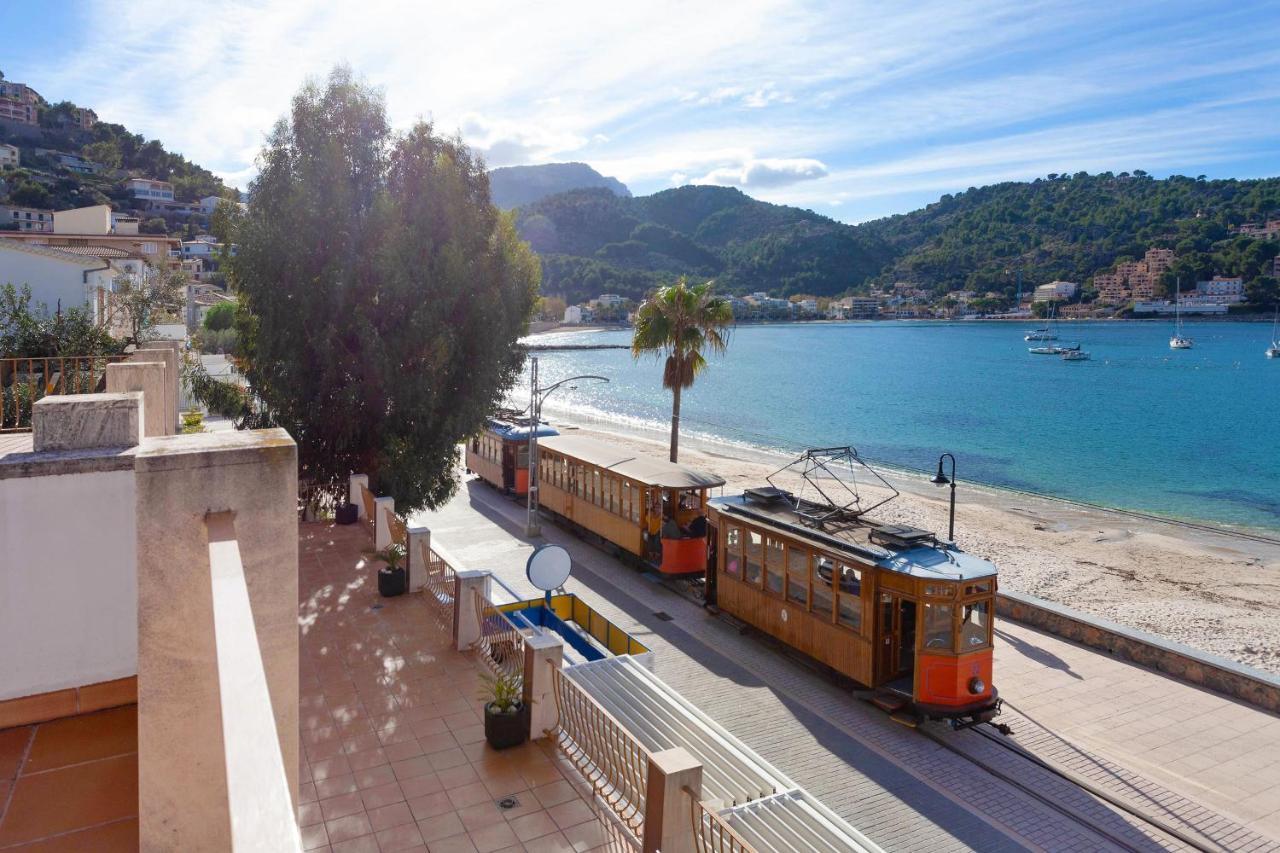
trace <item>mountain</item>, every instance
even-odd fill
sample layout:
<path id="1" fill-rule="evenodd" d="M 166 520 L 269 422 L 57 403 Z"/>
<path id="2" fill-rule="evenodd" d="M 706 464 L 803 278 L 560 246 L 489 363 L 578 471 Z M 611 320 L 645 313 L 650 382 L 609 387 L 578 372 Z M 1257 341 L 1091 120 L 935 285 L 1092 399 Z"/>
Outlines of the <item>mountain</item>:
<path id="1" fill-rule="evenodd" d="M 850 227 L 807 210 L 757 201 L 733 188 L 688 186 L 642 197 L 619 197 L 600 189 L 576 190 L 544 198 L 517 209 L 517 227 L 543 260 L 543 293 L 560 295 L 572 302 L 610 291 L 634 298 L 680 274 L 715 279 L 721 292 L 836 295 L 904 281 L 939 295 L 957 289 L 1013 293 L 1018 269 L 1026 287 L 1057 279 L 1084 283 L 1120 260 L 1139 258 L 1152 245 L 1176 249 L 1180 259 L 1171 275 L 1196 276 L 1233 273 L 1266 288 L 1280 240 L 1261 240 L 1238 234 L 1238 225 L 1280 217 L 1280 178 L 1212 181 L 1178 176 L 1157 180 L 1138 173 L 1055 175 L 1029 182 L 1008 182 L 951 195 L 913 212 Z"/>
<path id="2" fill-rule="evenodd" d="M 576 189 L 593 188 L 604 188 L 619 196 L 630 197 L 631 193 L 626 186 L 615 178 L 603 176 L 585 163 L 554 163 L 537 165 L 504 167 L 496 168 L 489 173 L 492 199 L 494 204 L 505 210 L 533 203 L 547 196 Z"/>
<path id="3" fill-rule="evenodd" d="M 543 260 L 543 292 L 559 294 L 572 302 L 609 291 L 637 299 L 658 283 L 682 274 L 705 278 L 714 277 L 725 292 L 837 293 L 858 286 L 893 260 L 892 251 L 882 240 L 810 211 L 758 201 L 736 189 L 710 186 L 686 186 L 639 198 L 619 197 L 600 189 L 577 190 L 545 198 L 517 210 L 517 228 Z"/>

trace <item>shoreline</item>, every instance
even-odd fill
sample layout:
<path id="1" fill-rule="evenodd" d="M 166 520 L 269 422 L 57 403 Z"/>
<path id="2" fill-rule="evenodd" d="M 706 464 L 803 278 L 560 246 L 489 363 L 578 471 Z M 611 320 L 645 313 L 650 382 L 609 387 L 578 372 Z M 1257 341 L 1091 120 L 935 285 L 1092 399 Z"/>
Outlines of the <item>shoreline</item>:
<path id="1" fill-rule="evenodd" d="M 1252 529 L 1236 530 L 1207 523 L 1188 522 L 1111 509 L 961 480 L 957 491 L 956 536 L 958 546 L 998 564 L 1001 586 L 1071 607 L 1280 675 L 1280 544 L 1249 537 Z M 763 484 L 765 477 L 795 458 L 777 451 L 717 441 L 681 433 L 681 462 L 714 471 L 726 480 L 725 494 Z M 901 496 L 872 513 L 879 520 L 910 525 L 946 534 L 949 490 L 931 485 L 926 475 L 877 465 Z M 647 454 L 665 456 L 668 436 L 659 430 L 607 420 L 591 414 L 549 406 L 544 413 L 559 429 L 592 434 Z M 883 488 L 859 487 L 872 499 L 889 493 Z"/>

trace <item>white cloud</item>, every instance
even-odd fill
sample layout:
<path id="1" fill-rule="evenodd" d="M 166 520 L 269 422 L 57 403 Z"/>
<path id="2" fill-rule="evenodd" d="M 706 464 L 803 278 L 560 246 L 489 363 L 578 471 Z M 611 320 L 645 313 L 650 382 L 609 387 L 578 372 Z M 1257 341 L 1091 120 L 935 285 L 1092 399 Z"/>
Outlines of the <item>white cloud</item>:
<path id="1" fill-rule="evenodd" d="M 819 160 L 803 158 L 781 159 L 772 158 L 758 159 L 752 158 L 737 166 L 716 168 L 694 182 L 700 184 L 714 184 L 754 189 L 761 188 L 773 188 L 826 177 L 828 173 L 827 167 Z"/>
<path id="2" fill-rule="evenodd" d="M 489 167 L 526 164 L 564 157 L 586 145 L 588 140 L 571 132 L 558 132 L 538 125 L 488 119 L 482 115 L 471 113 L 463 116 L 458 129 L 467 143 L 486 158 Z"/>

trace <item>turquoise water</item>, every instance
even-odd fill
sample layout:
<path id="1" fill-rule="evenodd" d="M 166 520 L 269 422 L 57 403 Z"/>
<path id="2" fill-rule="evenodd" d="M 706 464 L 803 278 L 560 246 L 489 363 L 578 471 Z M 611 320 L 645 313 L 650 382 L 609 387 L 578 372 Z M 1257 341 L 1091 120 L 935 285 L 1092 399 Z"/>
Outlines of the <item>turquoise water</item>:
<path id="1" fill-rule="evenodd" d="M 743 326 L 734 331 L 727 356 L 717 359 L 683 399 L 683 431 L 715 439 L 781 450 L 852 444 L 866 457 L 896 466 L 932 470 L 943 450 L 956 454 L 960 479 L 1028 490 L 1122 508 L 1231 525 L 1280 529 L 1280 360 L 1263 358 L 1272 325 L 1248 323 L 1187 323 L 1185 331 L 1197 341 L 1194 350 L 1172 351 L 1168 346 L 1171 323 L 1066 323 L 1060 343 L 1081 341 L 1094 360 L 1075 363 L 1028 353 L 1022 335 L 1031 324 L 885 322 Z M 626 350 L 539 352 L 542 385 L 579 373 L 605 374 L 612 381 L 562 388 L 548 404 L 630 424 L 667 428 L 671 396 L 660 388 L 660 363 L 648 358 L 635 362 Z M 629 332 L 593 332 L 540 337 L 538 342 L 627 343 Z"/>

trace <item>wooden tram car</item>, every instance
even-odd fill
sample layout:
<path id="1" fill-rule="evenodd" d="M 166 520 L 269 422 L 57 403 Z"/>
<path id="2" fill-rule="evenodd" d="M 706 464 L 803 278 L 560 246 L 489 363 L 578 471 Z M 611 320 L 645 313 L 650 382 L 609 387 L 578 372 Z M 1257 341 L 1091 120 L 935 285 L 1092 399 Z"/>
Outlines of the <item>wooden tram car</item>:
<path id="1" fill-rule="evenodd" d="M 465 465 L 468 471 L 474 472 L 491 485 L 515 495 L 527 495 L 529 485 L 528 456 L 531 424 L 528 418 L 501 417 L 490 419 L 483 431 L 473 437 L 466 445 Z M 559 435 L 558 431 L 543 423 L 536 426 L 538 439 Z"/>
<path id="2" fill-rule="evenodd" d="M 940 543 L 927 531 L 825 513 L 831 507 L 809 505 L 772 486 L 708 502 L 714 555 L 707 573 L 707 602 L 879 693 L 875 702 L 894 713 L 909 709 L 917 715 L 972 723 L 988 721 L 998 713 L 998 696 L 992 682 L 992 622 L 997 571 L 993 564 Z"/>
<path id="3" fill-rule="evenodd" d="M 666 575 L 702 575 L 707 567 L 708 540 L 697 520 L 705 517 L 708 489 L 725 485 L 723 479 L 682 465 L 640 455 L 626 449 L 587 437 L 562 435 L 538 441 L 538 495 L 541 508 L 597 535 Z"/>

